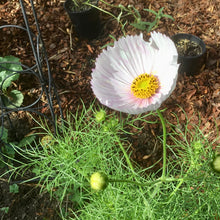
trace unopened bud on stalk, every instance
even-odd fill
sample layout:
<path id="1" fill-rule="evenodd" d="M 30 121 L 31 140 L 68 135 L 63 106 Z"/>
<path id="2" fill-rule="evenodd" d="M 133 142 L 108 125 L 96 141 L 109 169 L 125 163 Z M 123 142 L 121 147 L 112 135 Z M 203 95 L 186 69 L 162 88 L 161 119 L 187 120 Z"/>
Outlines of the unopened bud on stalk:
<path id="1" fill-rule="evenodd" d="M 194 149 L 195 154 L 197 154 L 197 155 L 201 153 L 203 146 L 203 145 L 200 140 L 193 142 L 193 145 L 192 145 Z"/>
<path id="2" fill-rule="evenodd" d="M 105 120 L 106 114 L 107 113 L 103 110 L 99 110 L 101 111 L 97 111 L 95 114 L 95 118 L 97 122 L 101 122 Z"/>
<path id="3" fill-rule="evenodd" d="M 220 154 L 216 156 L 215 157 L 213 161 L 212 161 L 211 165 L 214 171 L 218 172 L 219 174 L 220 172 Z"/>
<path id="4" fill-rule="evenodd" d="M 108 177 L 105 173 L 101 172 L 96 172 L 92 174 L 90 178 L 90 182 L 91 188 L 97 191 L 103 190 L 107 187 L 109 180 L 108 182 Z"/>

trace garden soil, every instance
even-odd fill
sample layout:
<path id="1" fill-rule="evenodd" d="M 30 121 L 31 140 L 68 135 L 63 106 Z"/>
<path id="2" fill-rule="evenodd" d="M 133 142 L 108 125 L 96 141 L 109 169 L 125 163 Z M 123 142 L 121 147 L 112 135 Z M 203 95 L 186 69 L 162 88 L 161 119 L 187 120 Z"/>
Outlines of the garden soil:
<path id="1" fill-rule="evenodd" d="M 207 47 L 206 62 L 199 74 L 193 76 L 179 75 L 176 88 L 172 94 L 163 104 L 161 109 L 166 108 L 163 114 L 170 123 L 177 124 L 176 115 L 179 120 L 179 126 L 183 126 L 190 118 L 189 130 L 197 124 L 212 142 L 218 135 L 216 131 L 220 126 L 220 69 L 219 65 L 220 59 L 220 0 L 214 0 L 134 0 L 106 0 L 109 4 L 116 5 L 121 4 L 125 6 L 133 4 L 141 14 L 143 21 L 154 21 L 154 15 L 142 9 L 147 8 L 157 11 L 164 7 L 163 13 L 171 15 L 174 19 L 162 18 L 155 30 L 171 36 L 177 33 L 188 33 L 196 35 L 204 41 Z M 52 74 L 61 101 L 64 117 L 68 111 L 75 112 L 77 108 L 82 106 L 82 100 L 87 108 L 95 98 L 90 87 L 91 72 L 95 65 L 95 60 L 102 50 L 103 46 L 113 42 L 112 36 L 117 39 L 123 36 L 120 26 L 115 19 L 108 14 L 101 12 L 100 15 L 102 26 L 101 32 L 97 38 L 92 40 L 80 39 L 76 34 L 68 16 L 64 9 L 62 0 L 35 0 L 34 3 L 41 31 L 49 59 Z M 9 186 L 6 179 L 0 179 L 0 208 L 7 207 L 0 210 L 0 218 L 6 220 L 23 219 L 27 220 L 40 219 L 59 219 L 59 203 L 55 200 L 51 200 L 47 193 L 39 194 L 40 188 L 35 184 L 19 184 L 19 193 L 9 192 Z M 162 130 L 161 125 L 137 124 L 144 127 L 138 136 L 134 135 L 128 138 L 131 144 L 131 158 L 143 167 L 148 167 L 160 159 L 162 154 L 161 145 L 157 143 L 157 135 L 161 135 Z M 29 66 L 33 64 L 34 60 L 28 39 L 21 30 L 11 29 L 2 29 L 0 33 L 0 56 L 13 55 L 20 58 L 22 63 Z M 24 22 L 19 1 L 0 0 L 0 25 L 12 24 L 24 26 Z M 125 33 L 131 35 L 143 33 L 146 41 L 151 36 L 145 31 L 138 30 L 128 23 L 125 27 Z M 24 0 L 31 28 L 35 29 L 29 0 Z M 117 16 L 120 11 L 116 8 L 108 6 L 100 2 L 99 6 Z M 31 81 L 23 79 L 20 85 L 16 85 L 21 89 Z M 133 22 L 133 17 L 126 17 L 128 22 Z M 159 162 L 154 169 L 158 169 L 162 166 Z M 55 105 L 55 110 L 58 115 L 59 109 Z M 37 92 L 37 88 L 31 92 Z"/>

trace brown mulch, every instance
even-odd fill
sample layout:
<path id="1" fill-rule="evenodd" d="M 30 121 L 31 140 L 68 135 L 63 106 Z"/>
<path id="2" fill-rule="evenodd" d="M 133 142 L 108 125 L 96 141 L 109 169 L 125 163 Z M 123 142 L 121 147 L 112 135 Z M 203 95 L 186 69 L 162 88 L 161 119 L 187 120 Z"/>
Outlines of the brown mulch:
<path id="1" fill-rule="evenodd" d="M 220 4 L 219 0 L 148 0 L 150 1 L 142 0 L 108 0 L 107 2 L 116 5 L 121 4 L 126 5 L 130 4 L 134 5 L 141 13 L 143 20 L 148 21 L 153 21 L 153 15 L 143 11 L 144 7 L 157 11 L 164 6 L 163 12 L 172 16 L 175 21 L 165 18 L 161 19 L 156 30 L 170 36 L 177 33 L 188 33 L 193 34 L 201 38 L 205 43 L 207 48 L 206 63 L 201 72 L 197 75 L 192 76 L 180 75 L 178 79 L 176 89 L 163 105 L 162 108 L 168 108 L 163 114 L 169 122 L 175 124 L 177 123 L 173 113 L 178 116 L 180 125 L 184 125 L 186 121 L 186 116 L 191 119 L 191 124 L 199 125 L 205 134 L 210 134 L 210 141 L 217 137 L 216 126 L 219 130 L 220 124 L 220 69 L 219 65 L 220 59 Z M 72 26 L 68 16 L 64 10 L 62 1 L 54 0 L 47 1 L 41 0 L 37 0 L 35 5 L 40 27 L 47 52 L 53 77 L 61 100 L 61 105 L 65 115 L 67 111 L 75 112 L 77 107 L 81 105 L 81 99 L 87 107 L 95 98 L 90 87 L 91 71 L 95 64 L 95 59 L 102 50 L 102 46 L 114 41 L 109 35 L 113 36 L 117 39 L 124 35 L 116 21 L 106 14 L 102 13 L 100 15 L 102 22 L 102 30 L 99 36 L 93 40 L 83 40 L 77 37 Z M 161 127 L 157 125 L 146 125 L 141 133 L 138 137 L 134 135 L 131 141 L 132 158 L 142 166 L 146 167 L 157 161 L 161 156 L 161 149 L 155 148 L 156 136 L 161 133 Z M 4 29 L 0 31 L 0 56 L 13 55 L 21 58 L 22 62 L 28 65 L 33 65 L 34 61 L 30 46 L 27 37 L 23 31 L 14 29 Z M 10 24 L 23 25 L 23 18 L 18 1 L 12 1 L 0 0 L 0 25 Z M 125 27 L 126 34 L 139 34 L 140 31 L 131 26 L 127 25 Z M 105 5 L 100 2 L 99 6 L 117 16 L 118 10 Z M 24 0 L 30 20 L 30 26 L 35 30 L 30 13 L 29 0 Z M 144 31 L 144 38 L 149 40 L 149 35 Z M 42 219 L 37 214 L 35 219 Z M 11 220 L 16 218 L 11 214 Z M 48 211 L 45 209 L 43 215 Z M 181 108 L 185 111 L 185 115 Z M 34 219 L 32 215 L 30 219 Z"/>

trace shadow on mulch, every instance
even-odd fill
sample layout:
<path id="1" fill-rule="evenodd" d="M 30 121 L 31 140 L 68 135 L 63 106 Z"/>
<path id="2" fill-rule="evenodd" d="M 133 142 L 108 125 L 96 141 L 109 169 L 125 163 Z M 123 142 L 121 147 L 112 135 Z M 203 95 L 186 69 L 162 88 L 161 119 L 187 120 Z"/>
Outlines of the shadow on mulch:
<path id="1" fill-rule="evenodd" d="M 58 220 L 62 218 L 58 215 L 59 209 L 57 201 L 51 199 L 49 193 L 44 193 L 40 194 L 40 188 L 33 185 L 35 184 L 19 184 L 19 193 L 11 193 L 9 189 L 9 184 L 6 182 L 0 179 L 0 199 L 1 203 L 0 208 L 0 219 L 3 220 L 35 220 L 33 219 L 40 220 Z"/>

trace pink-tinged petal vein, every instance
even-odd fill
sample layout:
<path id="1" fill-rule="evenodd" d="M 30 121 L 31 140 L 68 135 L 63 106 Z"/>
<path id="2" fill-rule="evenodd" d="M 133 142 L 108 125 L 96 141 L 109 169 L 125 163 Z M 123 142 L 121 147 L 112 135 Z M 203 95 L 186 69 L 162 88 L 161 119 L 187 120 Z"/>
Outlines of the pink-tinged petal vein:
<path id="1" fill-rule="evenodd" d="M 145 42 L 142 35 L 138 36 L 127 36 L 116 41 L 114 47 L 107 47 L 96 60 L 96 66 L 92 73 L 91 87 L 94 93 L 101 103 L 113 109 L 132 114 L 137 114 L 155 110 L 160 107 L 163 101 L 167 99 L 175 87 L 177 78 L 178 66 L 176 57 L 177 53 L 174 43 L 167 37 L 159 33 L 154 32 L 151 37 L 150 42 Z M 137 98 L 131 91 L 131 86 L 135 78 L 142 74 L 148 74 L 146 73 L 155 75 L 158 79 L 160 83 L 160 86 L 156 93 L 149 98 Z"/>

